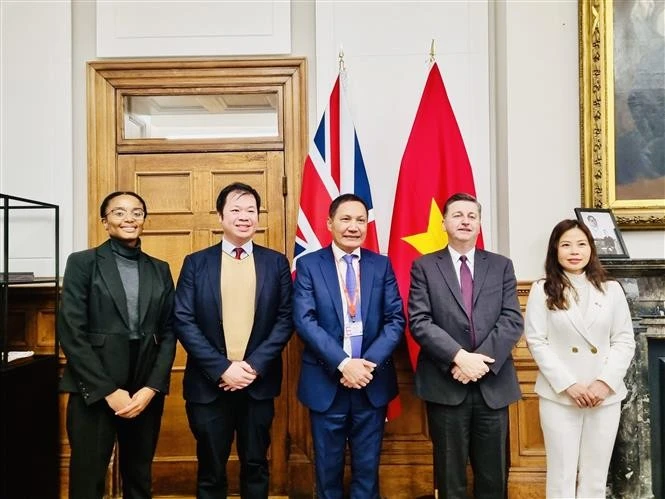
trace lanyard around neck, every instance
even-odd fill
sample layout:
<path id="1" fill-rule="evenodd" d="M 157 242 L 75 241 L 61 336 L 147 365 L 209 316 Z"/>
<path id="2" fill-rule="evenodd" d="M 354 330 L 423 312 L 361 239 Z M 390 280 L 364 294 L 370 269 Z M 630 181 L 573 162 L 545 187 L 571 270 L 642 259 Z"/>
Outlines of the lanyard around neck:
<path id="1" fill-rule="evenodd" d="M 351 262 L 352 269 L 356 277 L 356 288 L 352 297 L 349 295 L 346 280 L 342 275 L 339 265 L 339 260 L 335 259 L 337 271 L 340 278 L 340 282 L 343 283 L 342 290 L 346 301 L 348 314 L 354 321 L 357 314 L 357 307 L 360 291 L 360 281 L 359 264 L 357 271 Z"/>

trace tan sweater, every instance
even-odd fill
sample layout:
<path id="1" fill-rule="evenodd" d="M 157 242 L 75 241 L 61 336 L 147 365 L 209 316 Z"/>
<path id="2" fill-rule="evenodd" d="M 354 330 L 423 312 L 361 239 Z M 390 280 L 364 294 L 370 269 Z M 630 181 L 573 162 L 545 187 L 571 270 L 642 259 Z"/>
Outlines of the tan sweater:
<path id="1" fill-rule="evenodd" d="M 244 359 L 247 346 L 253 326 L 255 307 L 256 277 L 253 254 L 241 260 L 237 260 L 226 253 L 222 253 L 221 288 L 222 316 L 224 334 L 228 359 L 234 361 L 240 361 Z"/>

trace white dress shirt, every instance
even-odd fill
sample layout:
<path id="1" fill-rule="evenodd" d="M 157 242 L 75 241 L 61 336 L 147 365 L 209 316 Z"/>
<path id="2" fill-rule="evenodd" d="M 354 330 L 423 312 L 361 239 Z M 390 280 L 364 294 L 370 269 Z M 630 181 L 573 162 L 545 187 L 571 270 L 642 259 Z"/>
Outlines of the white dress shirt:
<path id="1" fill-rule="evenodd" d="M 347 253 L 333 243 L 331 245 L 336 266 L 340 289 L 340 293 L 343 309 L 343 314 L 345 327 L 349 320 L 347 300 L 344 291 L 346 288 L 346 275 L 347 265 L 343 258 Z M 351 346 L 349 338 L 344 337 L 343 344 L 343 348 L 348 357 L 339 364 L 338 369 L 341 371 L 351 357 Z M 351 254 L 357 256 L 352 261 L 353 270 L 358 277 L 360 273 L 359 263 L 361 256 L 360 248 L 356 248 Z M 357 287 L 356 292 L 358 297 L 356 305 L 359 310 L 361 305 L 360 284 L 360 279 L 357 279 Z"/>

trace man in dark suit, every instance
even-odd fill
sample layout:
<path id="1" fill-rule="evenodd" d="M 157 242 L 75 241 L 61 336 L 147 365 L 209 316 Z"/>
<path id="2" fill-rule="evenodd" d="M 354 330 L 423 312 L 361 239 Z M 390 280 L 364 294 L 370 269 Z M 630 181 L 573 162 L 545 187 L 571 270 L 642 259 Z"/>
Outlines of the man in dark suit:
<path id="1" fill-rule="evenodd" d="M 434 449 L 435 475 L 440 498 L 466 498 L 466 465 L 469 458 L 474 472 L 474 497 L 504 499 L 506 492 L 506 445 L 508 418 L 508 405 L 521 397 L 511 353 L 523 330 L 523 321 L 517 297 L 514 270 L 510 260 L 502 256 L 475 248 L 480 229 L 481 206 L 474 197 L 461 192 L 448 198 L 444 207 L 444 225 L 448 238 L 448 247 L 420 258 L 413 263 L 408 307 L 410 331 L 421 348 L 415 374 L 416 394 L 426 401 L 429 427 Z"/>
<path id="2" fill-rule="evenodd" d="M 298 393 L 300 401 L 309 408 L 315 454 L 316 492 L 319 499 L 342 499 L 343 493 L 344 452 L 348 441 L 350 447 L 352 473 L 350 496 L 354 499 L 375 499 L 379 497 L 378 470 L 387 405 L 398 393 L 396 374 L 391 355 L 402 338 L 404 327 L 403 307 L 392 268 L 386 257 L 360 248 L 367 234 L 368 210 L 364 200 L 352 194 L 342 194 L 331 203 L 327 225 L 332 234 L 332 245 L 302 257 L 297 261 L 294 300 L 294 320 L 297 332 L 305 344 Z"/>
<path id="3" fill-rule="evenodd" d="M 234 183 L 225 187 L 219 194 L 216 205 L 224 233 L 221 243 L 186 257 L 177 285 L 175 308 L 175 333 L 188 355 L 183 384 L 188 420 L 197 442 L 198 471 L 197 478 L 197 498 L 227 498 L 228 486 L 226 466 L 235 435 L 240 462 L 240 491 L 243 498 L 268 498 L 269 480 L 267 453 L 270 442 L 270 429 L 274 414 L 274 398 L 280 394 L 282 371 L 281 353 L 292 333 L 291 305 L 292 287 L 288 262 L 284 255 L 251 242 L 258 224 L 260 197 L 256 190 L 246 184 Z"/>

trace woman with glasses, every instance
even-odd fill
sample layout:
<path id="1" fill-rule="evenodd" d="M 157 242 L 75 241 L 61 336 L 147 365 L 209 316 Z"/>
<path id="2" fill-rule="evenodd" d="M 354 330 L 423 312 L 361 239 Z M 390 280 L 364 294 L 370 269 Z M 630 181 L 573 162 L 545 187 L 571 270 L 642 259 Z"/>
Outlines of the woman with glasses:
<path id="1" fill-rule="evenodd" d="M 60 388 L 69 394 L 67 410 L 67 429 L 71 451 L 69 485 L 69 499 L 94 499 L 104 497 L 106 475 L 113 447 L 117 439 L 124 499 L 151 497 L 151 465 L 156 447 L 165 397 L 169 388 L 170 372 L 175 353 L 175 341 L 172 325 L 174 287 L 168 264 L 142 253 L 140 239 L 147 213 L 145 201 L 135 192 L 114 192 L 106 197 L 100 207 L 101 221 L 110 238 L 98 247 L 71 254 L 67 262 L 58 325 L 59 336 L 67 361 Z"/>

